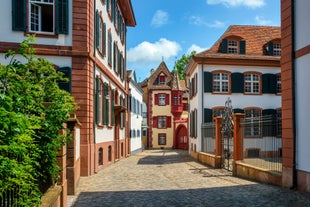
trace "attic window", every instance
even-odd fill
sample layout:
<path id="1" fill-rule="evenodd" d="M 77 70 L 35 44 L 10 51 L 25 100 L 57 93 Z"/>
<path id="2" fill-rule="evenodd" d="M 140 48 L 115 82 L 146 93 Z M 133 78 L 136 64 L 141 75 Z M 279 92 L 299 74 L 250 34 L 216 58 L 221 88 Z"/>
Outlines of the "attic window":
<path id="1" fill-rule="evenodd" d="M 165 81 L 165 77 L 166 76 L 163 75 L 159 76 L 158 80 L 158 84 L 161 85 L 165 84 L 166 82 Z"/>
<path id="2" fill-rule="evenodd" d="M 266 55 L 273 56 L 281 56 L 281 44 L 279 42 L 275 41 L 271 41 L 269 42 L 263 46 L 264 50 L 264 54 Z"/>
<path id="3" fill-rule="evenodd" d="M 237 54 L 238 52 L 238 43 L 237 41 L 229 40 L 228 39 L 228 43 L 227 52 L 231 54 Z"/>
<path id="4" fill-rule="evenodd" d="M 235 54 L 246 54 L 246 41 L 241 38 L 235 39 L 237 38 L 233 38 L 231 39 L 223 39 L 220 48 L 220 52 L 224 53 Z"/>

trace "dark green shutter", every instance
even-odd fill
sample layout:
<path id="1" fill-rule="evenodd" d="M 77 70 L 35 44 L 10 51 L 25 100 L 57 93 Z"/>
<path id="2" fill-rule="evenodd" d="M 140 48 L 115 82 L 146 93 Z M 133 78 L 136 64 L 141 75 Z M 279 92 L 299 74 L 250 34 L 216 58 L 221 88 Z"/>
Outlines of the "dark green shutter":
<path id="1" fill-rule="evenodd" d="M 263 74 L 262 77 L 262 93 L 264 93 L 275 94 L 277 89 L 277 78 L 275 74 Z"/>
<path id="2" fill-rule="evenodd" d="M 109 99 L 108 101 L 107 97 L 109 94 L 108 84 L 106 83 L 104 83 L 104 98 L 103 96 L 104 100 L 104 125 L 108 125 L 109 123 Z"/>
<path id="3" fill-rule="evenodd" d="M 116 9 L 116 4 L 115 0 L 112 0 L 112 23 L 113 21 L 115 25 L 115 21 Z"/>
<path id="4" fill-rule="evenodd" d="M 108 14 L 110 11 L 109 9 L 110 5 L 110 1 L 112 0 L 107 0 L 106 3 L 106 7 Z"/>
<path id="5" fill-rule="evenodd" d="M 231 85 L 231 89 L 232 93 L 243 93 L 244 91 L 244 74 L 242 73 L 232 73 L 231 76 L 231 81 L 232 81 Z"/>
<path id="6" fill-rule="evenodd" d="M 106 25 L 107 24 L 103 23 L 103 53 L 105 57 L 106 55 L 106 49 L 107 45 L 106 36 L 107 32 L 106 31 Z"/>
<path id="7" fill-rule="evenodd" d="M 120 52 L 118 50 L 118 55 L 117 53 L 118 57 L 118 72 L 121 77 L 123 76 L 121 76 L 122 72 L 122 63 L 121 65 L 122 61 L 122 57 Z"/>
<path id="8" fill-rule="evenodd" d="M 246 54 L 246 42 L 247 41 L 244 40 L 240 41 L 240 54 Z"/>
<path id="9" fill-rule="evenodd" d="M 212 122 L 212 109 L 206 108 L 204 108 L 204 123 Z"/>
<path id="10" fill-rule="evenodd" d="M 99 124 L 100 120 L 99 119 L 99 115 L 100 111 L 99 106 L 100 106 L 99 102 L 100 98 L 99 100 L 100 86 L 100 81 L 98 76 L 96 76 L 95 83 L 96 84 L 95 87 L 95 112 L 96 124 Z"/>
<path id="11" fill-rule="evenodd" d="M 239 108 L 234 108 L 233 111 L 234 114 L 239 113 L 244 113 L 244 110 Z"/>
<path id="12" fill-rule="evenodd" d="M 63 77 L 68 78 L 68 81 L 58 81 L 58 84 L 59 88 L 68 92 L 71 93 L 71 68 L 69 67 L 62 67 L 57 70 L 58 71 L 63 73 Z"/>
<path id="13" fill-rule="evenodd" d="M 275 109 L 265 109 L 262 111 L 263 119 L 263 136 L 276 136 L 276 113 L 277 113 Z"/>
<path id="14" fill-rule="evenodd" d="M 112 123 L 110 124 L 114 126 L 115 124 L 115 120 L 114 105 L 115 107 L 114 98 L 115 100 L 114 94 L 114 90 L 111 90 L 111 121 Z"/>
<path id="15" fill-rule="evenodd" d="M 12 30 L 19 31 L 26 31 L 26 0 L 12 0 Z"/>
<path id="16" fill-rule="evenodd" d="M 271 42 L 268 42 L 268 55 L 273 56 L 273 42 L 269 41 Z"/>
<path id="17" fill-rule="evenodd" d="M 99 44 L 100 42 L 99 38 L 100 36 L 99 32 L 100 32 L 99 28 L 100 22 L 100 17 L 99 12 L 100 11 L 96 10 L 95 21 L 95 40 L 96 48 L 99 48 Z"/>
<path id="18" fill-rule="evenodd" d="M 117 71 L 116 64 L 116 43 L 114 40 L 113 49 L 113 68 L 115 72 Z"/>
<path id="19" fill-rule="evenodd" d="M 206 72 L 205 70 L 204 75 L 204 92 L 212 92 L 212 73 L 210 72 Z"/>
<path id="20" fill-rule="evenodd" d="M 56 34 L 68 34 L 68 17 L 69 11 L 68 4 L 68 0 L 56 0 L 56 24 L 55 22 L 56 30 Z"/>
<path id="21" fill-rule="evenodd" d="M 223 53 L 227 53 L 227 49 L 228 43 L 227 39 L 223 39 L 221 45 L 221 52 Z"/>

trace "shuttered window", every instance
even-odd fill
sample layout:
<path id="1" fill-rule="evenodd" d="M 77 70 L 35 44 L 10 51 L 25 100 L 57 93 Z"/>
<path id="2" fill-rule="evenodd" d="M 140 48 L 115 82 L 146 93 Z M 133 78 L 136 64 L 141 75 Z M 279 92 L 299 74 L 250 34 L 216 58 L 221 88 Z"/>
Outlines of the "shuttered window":
<path id="1" fill-rule="evenodd" d="M 65 80 L 63 81 L 58 81 L 58 84 L 59 88 L 64 90 L 70 93 L 72 92 L 72 81 L 71 68 L 69 67 L 62 67 L 57 70 L 58 71 L 62 73 L 63 73 L 63 77 L 67 79 L 65 82 Z"/>
<path id="2" fill-rule="evenodd" d="M 277 92 L 277 78 L 276 74 L 262 74 L 262 93 L 276 94 Z"/>
<path id="3" fill-rule="evenodd" d="M 210 72 L 206 72 L 205 70 L 204 75 L 204 92 L 212 92 L 212 73 Z"/>
<path id="4" fill-rule="evenodd" d="M 231 76 L 231 83 L 232 81 L 231 87 L 232 87 L 231 89 L 232 93 L 243 93 L 244 91 L 244 77 L 243 73 L 232 73 Z"/>

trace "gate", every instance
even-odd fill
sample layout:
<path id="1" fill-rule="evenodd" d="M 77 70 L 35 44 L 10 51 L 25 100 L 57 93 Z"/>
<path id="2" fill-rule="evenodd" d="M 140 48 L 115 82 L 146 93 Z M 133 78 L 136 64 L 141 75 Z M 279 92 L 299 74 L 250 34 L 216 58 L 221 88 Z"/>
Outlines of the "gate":
<path id="1" fill-rule="evenodd" d="M 225 103 L 225 107 L 222 115 L 223 119 L 221 129 L 221 142 L 222 152 L 221 167 L 227 170 L 232 171 L 232 166 L 233 156 L 234 146 L 233 141 L 234 143 L 233 135 L 234 123 L 232 115 L 233 112 L 232 107 L 231 100 L 229 97 Z"/>

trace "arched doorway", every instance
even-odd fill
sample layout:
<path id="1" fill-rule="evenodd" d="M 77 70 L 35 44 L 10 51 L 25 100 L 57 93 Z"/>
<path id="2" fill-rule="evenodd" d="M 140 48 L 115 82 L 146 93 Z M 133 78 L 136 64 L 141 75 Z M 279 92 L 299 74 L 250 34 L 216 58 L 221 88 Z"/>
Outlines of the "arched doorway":
<path id="1" fill-rule="evenodd" d="M 188 140 L 187 129 L 184 125 L 180 125 L 180 127 L 179 125 L 176 131 L 175 138 L 176 139 L 175 146 L 176 149 L 188 149 Z"/>

